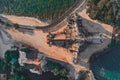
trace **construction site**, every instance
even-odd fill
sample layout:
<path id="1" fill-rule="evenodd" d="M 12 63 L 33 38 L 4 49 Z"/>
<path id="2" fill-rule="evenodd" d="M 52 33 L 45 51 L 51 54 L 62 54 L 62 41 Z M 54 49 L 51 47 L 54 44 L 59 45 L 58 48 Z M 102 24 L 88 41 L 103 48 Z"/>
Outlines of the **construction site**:
<path id="1" fill-rule="evenodd" d="M 44 56 L 50 58 L 59 63 L 65 63 L 69 65 L 69 69 L 71 64 L 72 68 L 70 69 L 74 75 L 74 77 L 82 70 L 89 70 L 89 61 L 92 55 L 97 52 L 105 49 L 106 48 L 107 48 L 111 41 L 113 29 L 110 25 L 104 24 L 99 22 L 95 20 L 90 19 L 86 13 L 86 9 L 80 10 L 81 8 L 85 6 L 86 1 L 81 2 L 81 6 L 79 2 L 76 6 L 78 7 L 72 7 L 75 9 L 69 13 L 70 12 L 68 12 L 54 23 L 46 26 L 46 24 L 40 23 L 39 24 L 36 20 L 23 17 L 11 16 L 0 16 L 1 17 L 0 22 L 2 22 L 2 24 L 0 24 L 5 32 L 6 32 L 10 39 L 14 42 L 16 42 L 26 46 L 30 48 L 32 48 L 41 53 L 37 53 L 39 54 L 44 54 Z M 41 57 L 38 57 L 32 60 L 26 58 L 24 53 L 21 53 L 21 57 L 22 56 L 19 61 L 19 62 L 22 66 L 24 63 L 29 64 L 33 64 L 37 66 L 30 70 L 32 72 L 40 74 Z M 11 47 L 10 43 L 8 44 L 2 44 L 2 45 Z M 34 23 L 34 26 L 30 24 Z M 15 25 L 13 24 L 17 24 L 17 28 Z M 75 69 L 74 70 L 74 71 L 71 70 Z M 4 40 L 4 35 L 3 38 Z M 37 72 L 35 71 L 38 70 Z M 6 24 L 7 22 L 7 26 Z M 26 24 L 27 22 L 27 26 Z"/>
<path id="2" fill-rule="evenodd" d="M 54 46 L 61 47 L 67 49 L 73 56 L 73 62 L 76 63 L 78 62 L 78 57 L 80 53 L 81 52 L 90 44 L 99 44 L 103 43 L 103 39 L 106 37 L 104 35 L 98 32 L 92 33 L 88 32 L 82 24 L 82 18 L 76 13 L 68 17 L 67 22 L 67 26 L 66 26 L 63 28 L 57 31 L 53 32 L 49 32 L 49 34 L 47 36 L 47 42 L 51 48 L 51 46 Z"/>

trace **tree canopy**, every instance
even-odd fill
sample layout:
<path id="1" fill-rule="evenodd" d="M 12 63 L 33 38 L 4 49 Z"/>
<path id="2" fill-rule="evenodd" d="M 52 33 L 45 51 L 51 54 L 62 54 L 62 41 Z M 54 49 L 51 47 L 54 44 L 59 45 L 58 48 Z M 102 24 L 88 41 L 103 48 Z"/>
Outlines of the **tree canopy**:
<path id="1" fill-rule="evenodd" d="M 118 16 L 120 17 L 119 12 L 120 9 L 117 5 L 115 1 L 111 0 L 90 0 L 88 4 L 87 14 L 88 12 L 89 14 L 89 16 L 93 19 L 95 19 L 105 23 L 115 25 L 120 26 L 120 25 L 117 25 L 118 19 L 119 19 Z"/>
<path id="2" fill-rule="evenodd" d="M 35 17 L 39 18 L 39 19 L 44 21 L 51 20 L 51 21 L 55 20 L 59 17 L 66 12 L 66 10 L 77 0 L 0 0 L 0 6 L 1 10 L 0 8 L 0 13 L 10 14 L 14 15 L 25 16 Z"/>

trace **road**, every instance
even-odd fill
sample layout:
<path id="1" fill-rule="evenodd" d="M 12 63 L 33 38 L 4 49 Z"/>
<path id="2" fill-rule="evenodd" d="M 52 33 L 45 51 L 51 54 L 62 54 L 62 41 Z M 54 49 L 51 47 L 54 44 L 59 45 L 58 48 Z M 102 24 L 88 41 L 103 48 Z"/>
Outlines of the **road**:
<path id="1" fill-rule="evenodd" d="M 80 8 L 88 1 L 86 0 L 77 0 L 69 10 L 67 11 L 66 12 L 63 16 L 60 16 L 62 17 L 58 19 L 58 20 L 47 26 L 41 27 L 36 27 L 36 29 L 41 29 L 45 32 L 52 32 L 56 31 L 61 28 L 65 26 L 66 24 L 67 26 L 67 20 L 68 16 L 69 16 L 74 13 Z"/>
<path id="2" fill-rule="evenodd" d="M 87 4 L 85 3 L 89 0 L 76 0 L 76 1 L 71 8 L 68 9 L 64 15 L 59 18 L 59 19 L 52 23 L 46 26 L 38 26 L 30 27 L 32 26 L 27 26 L 23 25 L 25 26 L 20 26 L 20 28 L 24 29 L 37 30 L 35 29 L 42 30 L 44 32 L 53 32 L 58 30 L 67 25 L 67 19 L 70 15 L 75 13 L 80 9 L 81 9 L 84 4 Z M 10 20 L 8 20 L 6 21 L 9 23 L 12 23 L 8 21 Z"/>

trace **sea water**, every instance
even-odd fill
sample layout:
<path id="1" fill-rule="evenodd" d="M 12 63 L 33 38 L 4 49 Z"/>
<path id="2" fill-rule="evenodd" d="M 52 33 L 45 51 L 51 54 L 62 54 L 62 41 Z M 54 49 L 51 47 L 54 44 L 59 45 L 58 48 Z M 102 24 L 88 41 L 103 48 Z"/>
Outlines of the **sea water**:
<path id="1" fill-rule="evenodd" d="M 91 64 L 91 69 L 92 69 L 95 76 L 97 80 L 120 80 L 120 46 L 116 46 L 118 47 L 114 48 L 109 52 L 108 52 L 94 60 Z"/>

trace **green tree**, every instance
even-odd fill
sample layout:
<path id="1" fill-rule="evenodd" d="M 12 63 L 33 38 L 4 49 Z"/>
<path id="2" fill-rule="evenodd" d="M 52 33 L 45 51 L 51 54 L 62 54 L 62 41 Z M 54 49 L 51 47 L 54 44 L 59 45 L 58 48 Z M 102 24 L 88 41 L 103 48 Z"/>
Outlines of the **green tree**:
<path id="1" fill-rule="evenodd" d="M 25 80 L 25 77 L 23 76 L 21 76 L 20 80 Z"/>
<path id="2" fill-rule="evenodd" d="M 59 79 L 61 80 L 65 80 L 67 79 L 63 77 L 61 78 Z"/>
<path id="3" fill-rule="evenodd" d="M 16 29 L 20 28 L 18 24 L 15 24 L 13 25 L 15 29 Z"/>
<path id="4" fill-rule="evenodd" d="M 87 14 L 88 12 L 89 14 L 89 15 L 91 18 L 96 20 L 96 19 L 100 21 L 101 22 L 106 23 L 112 25 L 110 24 L 115 24 L 113 25 L 117 24 L 118 18 L 117 20 L 118 13 L 120 8 L 118 6 L 117 8 L 117 4 L 116 6 L 115 3 L 111 0 L 90 0 L 88 4 Z M 114 4 L 116 7 L 114 9 L 113 6 Z"/>
<path id="5" fill-rule="evenodd" d="M 53 75 L 59 75 L 60 73 L 59 69 L 57 68 L 56 68 L 51 71 L 55 74 Z"/>
<path id="6" fill-rule="evenodd" d="M 60 76 L 66 76 L 67 74 L 67 73 L 66 69 L 61 69 L 60 72 Z"/>

